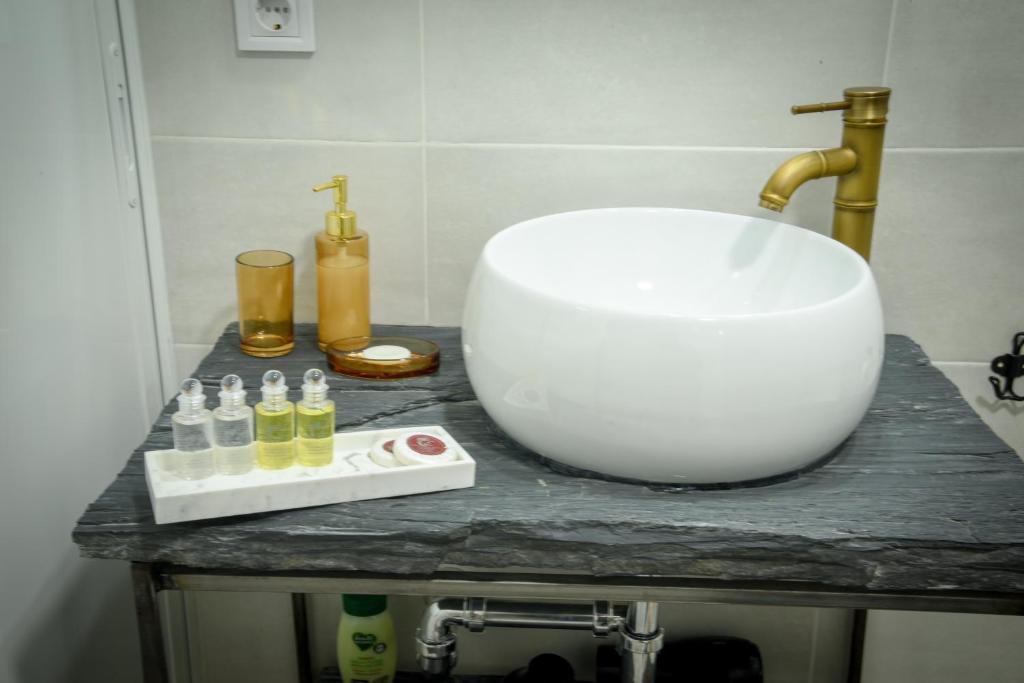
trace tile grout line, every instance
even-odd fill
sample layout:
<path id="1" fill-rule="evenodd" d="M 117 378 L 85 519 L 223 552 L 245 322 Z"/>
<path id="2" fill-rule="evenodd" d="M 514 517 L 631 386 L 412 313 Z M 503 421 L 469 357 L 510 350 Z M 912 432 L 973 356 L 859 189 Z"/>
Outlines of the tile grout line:
<path id="1" fill-rule="evenodd" d="M 932 364 L 937 366 L 942 365 L 969 366 L 982 366 L 987 368 L 991 366 L 991 361 L 956 360 L 931 360 Z"/>
<path id="2" fill-rule="evenodd" d="M 539 149 L 593 151 L 637 151 L 751 153 L 791 153 L 805 151 L 813 147 L 690 146 L 605 144 L 476 142 L 416 141 L 389 141 L 331 140 L 295 138 L 264 138 L 176 135 L 153 135 L 150 140 L 159 141 L 186 140 L 249 143 L 277 143 L 324 144 L 405 148 L 470 149 L 489 149 L 530 150 Z M 966 147 L 909 147 L 887 146 L 886 153 L 1024 153 L 1024 146 Z M 421 136 L 425 135 L 425 120 L 421 124 Z M 425 110 L 425 102 L 420 107 Z"/>
<path id="3" fill-rule="evenodd" d="M 887 147 L 885 151 L 891 153 L 920 153 L 924 154 L 931 153 L 985 153 L 989 154 L 1012 153 L 1019 153 L 1024 150 L 1023 146 L 1000 146 L 998 147 Z"/>
<path id="4" fill-rule="evenodd" d="M 813 613 L 810 648 L 808 662 L 807 683 L 815 683 L 815 673 L 818 643 L 818 638 L 820 627 L 820 608 L 815 608 Z"/>
<path id="5" fill-rule="evenodd" d="M 430 323 L 429 239 L 428 216 L 428 183 L 427 179 L 426 90 L 425 65 L 425 29 L 424 0 L 419 0 L 419 38 L 420 94 L 420 145 L 421 167 L 421 207 L 422 211 L 421 222 L 423 273 L 423 290 L 424 294 L 423 311 L 423 321 L 425 325 Z"/>
<path id="6" fill-rule="evenodd" d="M 890 68 L 890 62 L 894 39 L 898 0 L 893 0 L 890 15 L 890 19 L 885 54 L 883 62 L 882 82 L 881 85 L 887 86 Z"/>
<path id="7" fill-rule="evenodd" d="M 422 142 L 418 140 L 362 140 L 307 138 L 287 138 L 232 136 L 204 135 L 158 134 L 150 135 L 150 140 L 159 141 L 191 140 L 200 141 L 250 143 L 288 143 L 311 144 L 326 144 L 360 146 L 404 147 L 409 148 L 418 147 Z"/>

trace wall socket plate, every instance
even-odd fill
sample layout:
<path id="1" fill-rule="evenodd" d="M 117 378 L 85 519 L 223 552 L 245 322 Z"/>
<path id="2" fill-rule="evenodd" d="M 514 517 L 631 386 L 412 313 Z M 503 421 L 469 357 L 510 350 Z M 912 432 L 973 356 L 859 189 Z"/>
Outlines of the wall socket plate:
<path id="1" fill-rule="evenodd" d="M 311 52 L 315 51 L 315 40 L 313 14 L 313 0 L 234 0 L 235 20 L 238 51 L 270 51 Z"/>

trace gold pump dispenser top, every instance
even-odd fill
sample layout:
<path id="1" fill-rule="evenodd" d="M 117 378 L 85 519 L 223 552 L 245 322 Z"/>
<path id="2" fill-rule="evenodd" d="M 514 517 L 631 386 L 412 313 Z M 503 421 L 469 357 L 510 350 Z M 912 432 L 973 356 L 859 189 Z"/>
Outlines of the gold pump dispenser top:
<path id="1" fill-rule="evenodd" d="M 345 238 L 356 237 L 357 227 L 356 213 L 347 208 L 347 185 L 348 177 L 344 175 L 335 175 L 330 182 L 319 185 L 312 188 L 314 192 L 318 192 L 329 189 L 334 189 L 333 196 L 335 207 L 333 211 L 325 212 L 325 232 L 330 235 Z"/>

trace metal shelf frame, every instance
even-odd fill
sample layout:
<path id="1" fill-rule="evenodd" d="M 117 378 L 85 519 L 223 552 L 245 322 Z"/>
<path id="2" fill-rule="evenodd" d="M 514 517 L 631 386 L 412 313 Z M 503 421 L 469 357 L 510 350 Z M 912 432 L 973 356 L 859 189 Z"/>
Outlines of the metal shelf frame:
<path id="1" fill-rule="evenodd" d="M 697 580 L 684 577 L 597 577 L 569 574 L 549 574 L 442 571 L 426 576 L 415 576 L 350 572 L 268 571 L 205 569 L 166 564 L 133 562 L 132 572 L 145 683 L 170 683 L 162 636 L 157 592 L 165 590 L 292 593 L 299 682 L 311 681 L 308 633 L 305 611 L 305 594 L 373 593 L 394 595 L 472 597 L 532 600 L 542 599 L 627 602 L 636 601 L 842 608 L 854 611 L 847 682 L 859 681 L 868 610 L 930 611 L 987 614 L 1024 615 L 1024 594 L 966 593 L 961 591 L 871 592 L 789 582 L 744 582 Z"/>

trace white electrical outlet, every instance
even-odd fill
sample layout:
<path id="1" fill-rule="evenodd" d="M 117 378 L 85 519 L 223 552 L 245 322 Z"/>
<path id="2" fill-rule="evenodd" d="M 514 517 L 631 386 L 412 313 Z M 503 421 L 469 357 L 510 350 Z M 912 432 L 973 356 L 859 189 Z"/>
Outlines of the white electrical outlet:
<path id="1" fill-rule="evenodd" d="M 237 46 L 240 51 L 276 51 L 309 52 L 315 51 L 315 42 L 313 18 L 313 0 L 234 0 Z"/>

